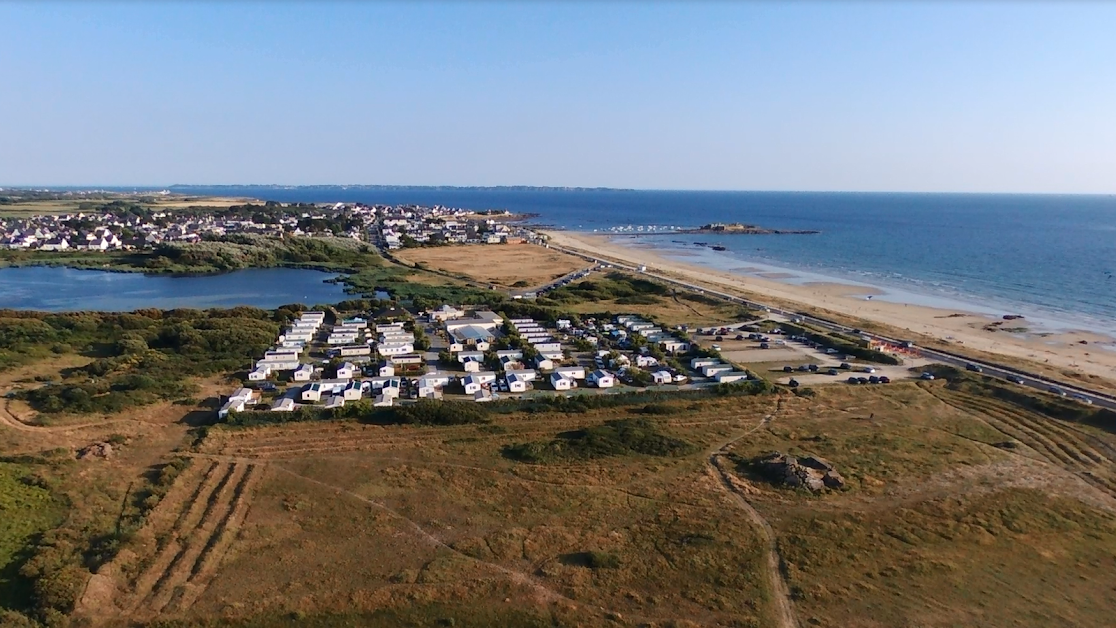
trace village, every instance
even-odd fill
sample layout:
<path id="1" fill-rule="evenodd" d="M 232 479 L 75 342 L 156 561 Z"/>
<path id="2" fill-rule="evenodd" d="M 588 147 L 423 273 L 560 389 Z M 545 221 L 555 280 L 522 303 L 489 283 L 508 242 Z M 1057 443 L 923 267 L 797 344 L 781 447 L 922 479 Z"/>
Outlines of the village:
<path id="1" fill-rule="evenodd" d="M 379 408 L 426 399 L 483 402 L 537 395 L 605 394 L 643 390 L 687 390 L 746 381 L 766 380 L 796 388 L 802 384 L 834 383 L 836 374 L 865 373 L 871 377 L 850 376 L 849 383 L 888 383 L 893 379 L 912 377 L 908 368 L 921 362 L 909 356 L 904 366 L 875 366 L 803 337 L 789 335 L 779 325 L 776 316 L 693 330 L 684 325 L 668 327 L 634 314 L 541 321 L 526 317 L 509 318 L 485 309 L 472 310 L 447 304 L 409 316 L 405 309 L 393 308 L 397 321 L 369 316 L 339 317 L 335 312 L 303 311 L 243 378 L 242 386 L 230 394 L 218 413 L 219 420 L 246 410 L 288 412 L 304 407 L 328 410 L 364 400 Z"/>
<path id="2" fill-rule="evenodd" d="M 141 250 L 167 243 L 187 244 L 239 234 L 276 237 L 309 236 L 346 237 L 373 242 L 386 249 L 443 244 L 503 244 L 511 238 L 534 239 L 534 233 L 506 223 L 513 216 L 505 211 L 476 213 L 469 210 L 436 206 L 403 205 L 399 206 L 345 203 L 288 206 L 277 204 L 232 206 L 227 210 L 196 211 L 188 209 L 150 210 L 118 203 L 111 203 L 96 211 L 0 218 L 0 248 L 43 252 L 86 251 L 100 252 Z"/>

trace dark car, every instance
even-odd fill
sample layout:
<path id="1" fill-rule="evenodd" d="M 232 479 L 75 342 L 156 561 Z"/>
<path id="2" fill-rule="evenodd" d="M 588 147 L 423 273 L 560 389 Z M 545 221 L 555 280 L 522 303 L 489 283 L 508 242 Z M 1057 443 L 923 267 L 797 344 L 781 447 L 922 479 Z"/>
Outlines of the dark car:
<path id="1" fill-rule="evenodd" d="M 1059 388 L 1055 387 L 1051 387 L 1048 389 L 1050 393 L 1065 397 L 1067 393 Z"/>
<path id="2" fill-rule="evenodd" d="M 847 362 L 842 362 L 839 366 L 840 369 L 843 369 L 848 370 L 852 368 L 850 364 Z"/>
<path id="3" fill-rule="evenodd" d="M 724 339 L 722 335 L 718 335 L 715 337 L 715 341 L 720 342 L 724 340 Z"/>
<path id="4" fill-rule="evenodd" d="M 792 388 L 796 388 L 799 386 L 799 382 L 795 379 L 791 379 L 788 385 Z"/>
<path id="5" fill-rule="evenodd" d="M 879 383 L 884 384 L 889 384 L 891 381 L 889 377 L 885 376 L 880 376 L 879 379 Z"/>
<path id="6" fill-rule="evenodd" d="M 879 377 L 873 375 L 868 378 L 869 383 L 873 384 L 877 384 L 881 382 L 880 381 Z"/>
<path id="7" fill-rule="evenodd" d="M 1026 384 L 1022 377 L 1012 375 L 1014 376 L 1008 376 L 1007 379 L 1009 382 L 1021 385 Z"/>
<path id="8" fill-rule="evenodd" d="M 783 372 L 788 373 L 790 373 L 794 371 L 793 367 L 788 365 L 783 367 Z"/>
<path id="9" fill-rule="evenodd" d="M 868 378 L 862 377 L 858 377 L 857 379 L 859 384 L 868 384 L 869 382 Z"/>
<path id="10" fill-rule="evenodd" d="M 744 335 L 740 334 L 738 334 L 735 338 L 735 340 L 740 341 L 746 340 L 745 339 Z"/>
<path id="11" fill-rule="evenodd" d="M 809 364 L 808 367 L 809 371 L 814 372 L 818 371 L 819 369 L 818 365 L 814 364 Z"/>
<path id="12" fill-rule="evenodd" d="M 966 365 L 966 369 L 971 372 L 982 373 L 984 369 L 980 366 L 975 364 L 970 363 Z"/>
<path id="13" fill-rule="evenodd" d="M 854 385 L 859 383 L 859 378 L 855 377 L 849 377 L 847 380 L 848 383 Z"/>
<path id="14" fill-rule="evenodd" d="M 768 349 L 770 348 L 768 343 L 764 342 L 760 344 L 760 348 L 763 349 Z"/>
<path id="15" fill-rule="evenodd" d="M 838 370 L 832 368 L 827 371 L 827 374 L 831 376 L 835 376 L 839 374 Z"/>

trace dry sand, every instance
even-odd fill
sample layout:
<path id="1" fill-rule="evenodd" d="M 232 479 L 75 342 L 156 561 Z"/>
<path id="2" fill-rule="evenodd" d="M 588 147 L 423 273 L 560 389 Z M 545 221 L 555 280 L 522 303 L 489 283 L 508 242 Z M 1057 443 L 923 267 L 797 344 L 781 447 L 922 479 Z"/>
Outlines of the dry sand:
<path id="1" fill-rule="evenodd" d="M 738 275 L 663 257 L 644 247 L 635 248 L 618 245 L 605 236 L 571 232 L 548 231 L 552 243 L 635 265 L 646 265 L 649 271 L 675 276 L 716 288 L 728 287 L 756 295 L 761 301 L 764 297 L 831 311 L 862 320 L 874 322 L 932 337 L 971 349 L 1030 361 L 1066 372 L 1071 371 L 1108 379 L 1116 379 L 1116 352 L 1113 338 L 1088 331 L 1070 331 L 1054 334 L 993 332 L 986 328 L 994 322 L 1005 328 L 1028 327 L 1027 320 L 1002 321 L 983 314 L 864 299 L 873 291 L 862 286 L 837 283 L 819 283 L 793 285 L 768 279 Z"/>

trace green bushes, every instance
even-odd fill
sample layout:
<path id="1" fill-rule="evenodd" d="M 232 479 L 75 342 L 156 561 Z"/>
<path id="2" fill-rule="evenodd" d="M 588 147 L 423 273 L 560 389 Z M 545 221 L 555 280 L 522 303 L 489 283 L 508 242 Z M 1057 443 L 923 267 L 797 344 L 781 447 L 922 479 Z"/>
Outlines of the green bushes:
<path id="1" fill-rule="evenodd" d="M 604 457 L 639 454 L 653 456 L 670 457 L 686 455 L 696 450 L 695 446 L 685 441 L 661 433 L 656 423 L 645 419 L 622 419 L 562 434 L 548 442 L 533 442 L 510 445 L 504 448 L 503 455 L 517 461 L 536 464 L 575 460 L 588 460 Z"/>
<path id="2" fill-rule="evenodd" d="M 861 344 L 859 340 L 848 336 L 836 333 L 822 334 L 802 326 L 786 323 L 782 323 L 782 328 L 791 334 L 805 336 L 810 340 L 820 344 L 825 347 L 832 348 L 839 352 L 865 360 L 881 364 L 896 365 L 900 364 L 899 359 L 885 353 L 871 349 Z"/>
<path id="3" fill-rule="evenodd" d="M 660 302 L 657 297 L 671 295 L 671 289 L 665 285 L 642 278 L 630 276 L 619 272 L 611 272 L 603 279 L 590 279 L 560 287 L 548 293 L 546 299 L 553 302 L 574 304 L 578 303 L 614 300 L 623 304 L 654 304 Z"/>

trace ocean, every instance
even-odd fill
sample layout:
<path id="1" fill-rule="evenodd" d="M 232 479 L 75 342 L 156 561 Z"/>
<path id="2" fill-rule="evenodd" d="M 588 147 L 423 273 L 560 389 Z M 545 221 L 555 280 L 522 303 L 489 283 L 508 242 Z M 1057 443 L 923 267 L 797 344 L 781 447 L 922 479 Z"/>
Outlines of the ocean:
<path id="1" fill-rule="evenodd" d="M 819 235 L 686 235 L 637 236 L 638 243 L 688 261 L 744 273 L 761 271 L 790 274 L 783 281 L 848 281 L 884 290 L 879 298 L 996 313 L 1015 313 L 1052 327 L 1088 329 L 1116 335 L 1116 196 L 655 191 L 492 188 L 389 188 L 316 186 L 308 188 L 211 187 L 175 187 L 181 193 L 255 196 L 278 201 L 436 204 L 473 209 L 505 209 L 538 215 L 531 222 L 573 230 L 604 233 L 628 232 L 652 226 L 692 227 L 711 222 L 743 222 L 774 229 L 819 230 Z M 722 253 L 694 245 L 694 241 L 727 247 Z"/>

